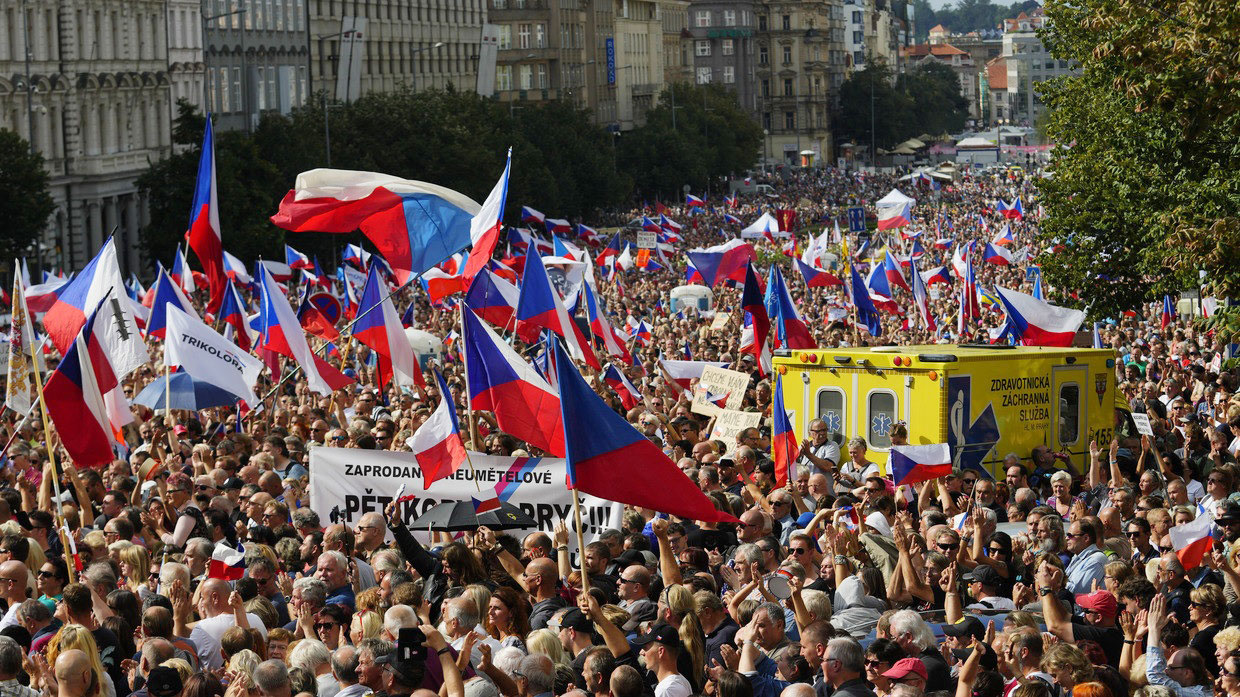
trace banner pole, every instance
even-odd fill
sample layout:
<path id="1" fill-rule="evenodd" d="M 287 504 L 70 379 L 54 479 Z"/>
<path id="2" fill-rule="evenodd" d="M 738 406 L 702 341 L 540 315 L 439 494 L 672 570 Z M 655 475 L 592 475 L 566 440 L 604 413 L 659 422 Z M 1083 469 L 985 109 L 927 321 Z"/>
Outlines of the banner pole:
<path id="1" fill-rule="evenodd" d="M 580 501 L 580 495 L 578 489 L 574 486 L 572 490 L 575 522 L 576 526 L 576 534 L 579 548 L 578 551 L 578 560 L 582 583 L 582 592 L 588 594 L 590 589 L 589 584 L 588 572 L 584 564 L 584 550 L 585 546 Z"/>
<path id="2" fill-rule="evenodd" d="M 51 439 L 51 426 L 44 395 L 44 388 L 36 353 L 42 346 L 42 342 L 31 342 L 30 347 L 31 360 L 35 378 L 42 421 L 47 442 L 48 461 L 52 466 L 52 481 L 56 503 L 56 512 L 59 519 L 58 531 L 62 544 L 62 549 L 67 552 L 71 547 L 66 521 L 63 510 L 63 505 L 55 457 L 55 448 Z M 73 562 L 66 564 L 70 583 L 75 583 L 76 569 Z M 28 313 L 23 292 L 20 300 L 23 313 Z M 15 306 L 19 300 L 16 296 L 13 300 Z M 16 329 L 24 334 L 24 327 Z"/>
<path id="3" fill-rule="evenodd" d="M 473 411 L 469 379 L 468 352 L 464 346 L 464 313 L 465 303 L 458 303 L 458 319 L 461 329 L 461 336 L 462 346 L 461 355 L 465 388 L 465 395 L 471 443 L 475 449 L 479 448 L 477 427 Z M 471 471 L 474 467 L 470 463 Z M 466 448 L 467 454 L 470 448 Z"/>

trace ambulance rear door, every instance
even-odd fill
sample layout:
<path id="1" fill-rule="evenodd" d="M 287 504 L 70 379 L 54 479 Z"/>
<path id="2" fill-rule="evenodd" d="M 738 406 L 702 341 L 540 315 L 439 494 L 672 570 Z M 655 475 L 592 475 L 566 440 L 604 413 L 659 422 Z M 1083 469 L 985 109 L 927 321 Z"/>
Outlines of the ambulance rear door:
<path id="1" fill-rule="evenodd" d="M 1088 365 L 1082 364 L 1052 366 L 1052 385 L 1051 406 L 1054 411 L 1052 415 L 1049 447 L 1053 450 L 1070 454 L 1072 462 L 1083 472 L 1088 448 L 1088 403 L 1087 394 L 1092 386 L 1088 379 Z"/>

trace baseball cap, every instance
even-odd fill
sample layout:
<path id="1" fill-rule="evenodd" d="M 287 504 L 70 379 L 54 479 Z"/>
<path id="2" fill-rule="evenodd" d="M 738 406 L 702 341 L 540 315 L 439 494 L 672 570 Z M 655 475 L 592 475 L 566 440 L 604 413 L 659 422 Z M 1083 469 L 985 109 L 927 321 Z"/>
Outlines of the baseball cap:
<path id="1" fill-rule="evenodd" d="M 980 620 L 972 616 L 966 616 L 956 622 L 951 624 L 943 624 L 942 629 L 945 635 L 958 638 L 971 637 L 982 639 L 985 634 L 985 629 Z"/>
<path id="2" fill-rule="evenodd" d="M 574 607 L 569 609 L 561 615 L 559 622 L 561 628 L 570 628 L 582 632 L 592 632 L 594 628 L 593 622 L 583 613 L 579 609 Z"/>
<path id="3" fill-rule="evenodd" d="M 1234 502 L 1226 499 L 1221 505 L 1222 512 L 1218 514 L 1214 521 L 1217 523 L 1224 523 L 1240 521 L 1240 506 Z"/>
<path id="4" fill-rule="evenodd" d="M 180 694 L 183 688 L 183 684 L 179 673 L 176 669 L 165 666 L 157 666 L 148 673 L 146 686 L 148 693 L 154 697 L 174 697 Z"/>
<path id="5" fill-rule="evenodd" d="M 676 650 L 680 649 L 682 645 L 676 628 L 666 623 L 659 623 L 652 627 L 649 633 L 638 636 L 630 642 L 634 647 L 641 648 L 646 646 L 652 643 L 657 642 Z"/>
<path id="6" fill-rule="evenodd" d="M 888 671 L 882 673 L 883 677 L 896 680 L 905 678 L 911 674 L 915 674 L 923 680 L 928 680 L 928 672 L 922 660 L 918 658 L 909 657 L 898 660 Z"/>
<path id="7" fill-rule="evenodd" d="M 237 477 L 231 477 L 226 479 L 222 486 L 222 490 L 240 489 L 244 486 L 243 482 Z"/>
<path id="8" fill-rule="evenodd" d="M 1079 607 L 1099 612 L 1105 617 L 1115 617 L 1118 611 L 1118 604 L 1116 598 L 1111 592 L 1104 590 L 1098 590 L 1087 594 L 1079 594 L 1075 596 L 1076 603 Z"/>
<path id="9" fill-rule="evenodd" d="M 623 566 L 637 565 L 642 566 L 646 565 L 646 559 L 639 550 L 630 549 L 623 552 L 615 558 L 616 562 Z"/>
<path id="10" fill-rule="evenodd" d="M 1002 585 L 1002 578 L 994 568 L 984 564 L 980 564 L 971 571 L 962 577 L 967 582 L 977 581 L 988 587 L 998 587 Z"/>

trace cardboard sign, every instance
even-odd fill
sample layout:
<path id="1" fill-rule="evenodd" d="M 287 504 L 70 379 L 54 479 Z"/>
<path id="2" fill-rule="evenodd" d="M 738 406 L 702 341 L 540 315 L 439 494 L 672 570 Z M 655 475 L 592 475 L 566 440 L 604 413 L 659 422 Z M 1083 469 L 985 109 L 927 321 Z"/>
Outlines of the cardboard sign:
<path id="1" fill-rule="evenodd" d="M 761 412 L 746 412 L 730 410 L 720 410 L 715 419 L 715 423 L 709 438 L 713 440 L 719 440 L 725 443 L 726 453 L 730 454 L 734 452 L 737 446 L 736 439 L 740 432 L 747 428 L 757 427 L 761 420 Z"/>
<path id="2" fill-rule="evenodd" d="M 694 404 L 707 403 L 717 408 L 733 410 L 739 410 L 743 402 L 745 394 L 750 382 L 750 376 L 745 373 L 712 366 L 706 366 L 703 371 L 694 396 Z"/>
<path id="3" fill-rule="evenodd" d="M 725 329 L 730 319 L 730 313 L 721 312 L 716 314 L 709 328 L 711 330 L 717 331 Z"/>
<path id="4" fill-rule="evenodd" d="M 1138 432 L 1142 435 L 1153 437 L 1154 433 L 1150 421 L 1148 414 L 1132 412 L 1131 415 Z"/>
<path id="5" fill-rule="evenodd" d="M 657 233 L 651 231 L 641 230 L 636 233 L 637 248 L 642 249 L 651 249 L 655 248 L 657 241 Z"/>

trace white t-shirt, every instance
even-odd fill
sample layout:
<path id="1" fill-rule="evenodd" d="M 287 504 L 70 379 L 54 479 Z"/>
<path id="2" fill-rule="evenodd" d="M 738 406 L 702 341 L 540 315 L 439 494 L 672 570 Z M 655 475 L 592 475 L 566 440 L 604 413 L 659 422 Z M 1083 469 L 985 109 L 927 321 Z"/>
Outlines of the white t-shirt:
<path id="1" fill-rule="evenodd" d="M 655 697 L 690 697 L 692 694 L 692 687 L 685 677 L 677 673 L 668 676 L 658 682 L 654 692 Z"/>
<path id="2" fill-rule="evenodd" d="M 190 638 L 197 648 L 198 654 L 202 668 L 208 670 L 215 670 L 223 666 L 223 658 L 221 654 L 221 643 L 222 635 L 236 624 L 234 616 L 230 611 L 198 622 L 191 631 Z M 258 616 L 252 613 L 246 613 L 247 620 L 252 628 L 257 628 L 265 641 L 267 633 L 266 628 Z"/>

